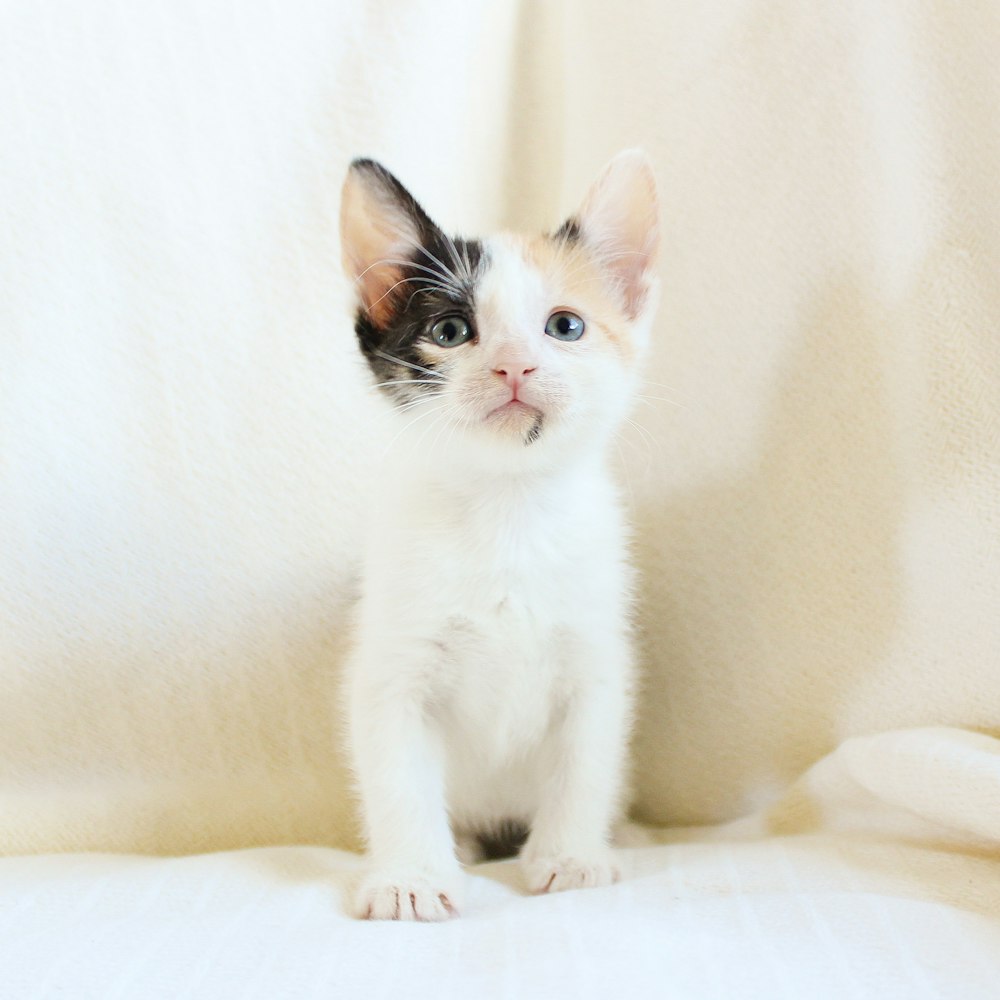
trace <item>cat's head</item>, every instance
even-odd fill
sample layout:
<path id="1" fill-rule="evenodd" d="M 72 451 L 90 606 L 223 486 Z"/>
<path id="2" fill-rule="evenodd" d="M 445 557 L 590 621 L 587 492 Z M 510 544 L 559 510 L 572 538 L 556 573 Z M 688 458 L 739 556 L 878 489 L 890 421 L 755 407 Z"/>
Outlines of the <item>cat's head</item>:
<path id="1" fill-rule="evenodd" d="M 608 439 L 627 409 L 657 300 L 658 209 L 653 171 L 645 154 L 628 150 L 614 158 L 588 192 L 579 211 L 552 234 L 528 237 L 503 232 L 481 240 L 450 238 L 437 227 L 397 179 L 375 160 L 355 160 L 343 188 L 341 223 L 343 263 L 358 292 L 355 326 L 360 348 L 380 388 L 429 445 L 470 462 L 537 465 Z"/>

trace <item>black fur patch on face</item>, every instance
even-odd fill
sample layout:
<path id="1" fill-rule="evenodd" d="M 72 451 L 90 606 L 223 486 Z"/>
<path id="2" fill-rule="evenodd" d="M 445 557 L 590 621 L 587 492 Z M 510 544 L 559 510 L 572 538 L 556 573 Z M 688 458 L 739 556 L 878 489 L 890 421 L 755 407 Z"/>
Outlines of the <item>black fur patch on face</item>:
<path id="1" fill-rule="evenodd" d="M 387 295 L 392 301 L 387 320 L 378 327 L 363 308 L 359 308 L 355 320 L 355 329 L 360 347 L 378 383 L 391 382 L 398 384 L 380 385 L 380 389 L 396 402 L 411 401 L 417 393 L 432 393 L 436 386 L 425 381 L 441 377 L 434 363 L 419 351 L 419 344 L 429 342 L 429 330 L 434 323 L 450 315 L 459 315 L 469 324 L 475 340 L 475 288 L 477 272 L 483 261 L 483 250 L 478 241 L 454 240 L 454 245 L 463 267 L 467 258 L 470 272 L 465 274 L 449 261 L 443 240 L 424 238 L 423 248 L 445 263 L 458 281 L 441 273 L 442 269 L 428 256 L 416 251 L 411 266 L 401 268 L 400 283 Z M 462 350 L 461 345 L 450 350 Z"/>
<path id="2" fill-rule="evenodd" d="M 435 322 L 449 315 L 459 315 L 468 323 L 475 339 L 474 298 L 476 284 L 487 259 L 480 241 L 447 237 L 431 220 L 412 196 L 392 174 L 374 160 L 359 160 L 353 166 L 373 173 L 413 222 L 420 244 L 401 256 L 409 262 L 398 266 L 399 274 L 395 285 L 385 296 L 385 319 L 377 325 L 362 306 L 355 315 L 355 330 L 360 348 L 378 383 L 393 382 L 379 388 L 396 403 L 401 404 L 438 390 L 433 381 L 443 377 L 419 350 L 420 342 L 429 342 L 429 329 Z"/>
<path id="3" fill-rule="evenodd" d="M 540 413 L 525 436 L 524 442 L 526 446 L 535 442 L 541 435 L 542 427 L 544 420 L 544 416 Z"/>

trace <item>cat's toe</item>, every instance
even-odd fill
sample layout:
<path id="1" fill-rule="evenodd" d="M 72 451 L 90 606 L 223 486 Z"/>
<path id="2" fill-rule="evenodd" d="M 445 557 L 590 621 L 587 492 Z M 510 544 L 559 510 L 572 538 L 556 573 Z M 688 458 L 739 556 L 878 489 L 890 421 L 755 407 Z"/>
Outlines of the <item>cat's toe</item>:
<path id="1" fill-rule="evenodd" d="M 461 902 L 461 880 L 453 875 L 435 877 L 434 875 L 385 873 L 375 871 L 364 876 L 354 889 L 352 907 L 354 915 L 362 919 L 416 921 L 442 921 L 458 915 Z"/>
<path id="2" fill-rule="evenodd" d="M 609 851 L 597 855 L 540 857 L 524 860 L 522 866 L 528 889 L 531 893 L 539 894 L 583 888 L 606 886 L 619 881 L 622 872 Z"/>

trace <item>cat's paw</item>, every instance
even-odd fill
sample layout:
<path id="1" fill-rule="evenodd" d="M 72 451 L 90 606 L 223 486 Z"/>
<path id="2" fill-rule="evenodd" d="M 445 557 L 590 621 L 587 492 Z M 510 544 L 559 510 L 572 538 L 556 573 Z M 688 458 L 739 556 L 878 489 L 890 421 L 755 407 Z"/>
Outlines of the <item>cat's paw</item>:
<path id="1" fill-rule="evenodd" d="M 415 921 L 442 921 L 458 915 L 462 902 L 462 873 L 396 872 L 375 870 L 365 874 L 355 886 L 352 899 L 352 909 L 355 916 L 362 919 Z"/>
<path id="2" fill-rule="evenodd" d="M 619 881 L 621 877 L 621 870 L 610 851 L 574 856 L 566 855 L 533 857 L 522 860 L 522 868 L 529 892 L 538 894 L 590 887 L 606 886 Z"/>

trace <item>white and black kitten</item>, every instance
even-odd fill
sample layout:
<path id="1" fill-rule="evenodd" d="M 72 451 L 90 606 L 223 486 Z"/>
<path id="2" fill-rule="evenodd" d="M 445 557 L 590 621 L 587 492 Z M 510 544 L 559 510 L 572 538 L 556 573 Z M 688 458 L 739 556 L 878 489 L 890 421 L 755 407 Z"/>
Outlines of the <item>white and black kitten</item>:
<path id="1" fill-rule="evenodd" d="M 619 876 L 609 842 L 623 805 L 633 682 L 626 524 L 608 465 L 608 449 L 631 400 L 657 297 L 658 211 L 653 173 L 644 154 L 632 150 L 616 156 L 590 190 L 579 212 L 553 234 L 530 238 L 503 232 L 480 241 L 448 238 L 391 173 L 371 159 L 353 162 L 343 188 L 341 227 L 344 266 L 358 293 L 355 333 L 380 389 L 400 414 L 399 437 L 385 459 L 366 556 L 355 647 L 347 668 L 349 748 L 362 807 L 371 865 L 354 891 L 353 910 L 363 918 L 440 920 L 457 912 L 462 903 L 463 861 L 518 849 L 529 889 L 542 892 L 608 884 Z"/>

